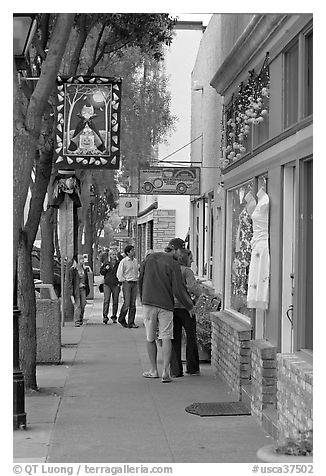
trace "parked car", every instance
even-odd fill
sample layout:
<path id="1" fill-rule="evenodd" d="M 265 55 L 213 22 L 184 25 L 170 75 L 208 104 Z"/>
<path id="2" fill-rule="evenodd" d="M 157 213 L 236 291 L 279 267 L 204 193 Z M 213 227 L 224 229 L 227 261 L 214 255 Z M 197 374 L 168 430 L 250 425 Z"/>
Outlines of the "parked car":
<path id="1" fill-rule="evenodd" d="M 61 295 L 61 267 L 60 262 L 58 258 L 54 257 L 54 281 L 53 286 L 56 293 L 59 298 Z M 32 254 L 32 258 L 33 276 L 34 280 L 40 280 L 40 249 L 35 246 L 33 246 Z"/>

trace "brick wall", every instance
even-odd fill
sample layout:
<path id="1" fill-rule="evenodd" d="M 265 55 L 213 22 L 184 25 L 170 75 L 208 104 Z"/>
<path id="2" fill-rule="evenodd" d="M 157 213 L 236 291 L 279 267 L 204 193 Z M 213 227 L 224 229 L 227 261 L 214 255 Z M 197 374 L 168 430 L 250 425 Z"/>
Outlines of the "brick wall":
<path id="1" fill-rule="evenodd" d="M 313 371 L 312 358 L 306 356 L 299 352 L 298 353 L 280 354 L 277 355 L 277 400 L 278 420 L 277 424 L 280 437 L 293 437 L 301 430 L 312 430 L 313 426 Z"/>
<path id="2" fill-rule="evenodd" d="M 263 417 L 263 410 L 269 406 L 274 406 L 276 399 L 276 379 L 277 375 L 276 364 L 276 347 L 265 340 L 261 339 L 251 341 L 251 410 L 261 421 Z"/>
<path id="3" fill-rule="evenodd" d="M 154 251 L 163 251 L 165 247 L 171 239 L 175 237 L 175 228 L 176 214 L 175 210 L 163 210 L 159 209 L 154 211 L 153 216 L 153 247 Z"/>
<path id="4" fill-rule="evenodd" d="M 240 322 L 224 312 L 211 312 L 211 318 L 212 328 L 211 345 L 212 349 L 211 356 L 211 364 L 213 371 L 224 379 L 235 393 L 241 398 L 241 385 L 249 382 L 250 376 L 250 356 L 251 350 L 250 346 L 251 328 L 248 324 Z"/>

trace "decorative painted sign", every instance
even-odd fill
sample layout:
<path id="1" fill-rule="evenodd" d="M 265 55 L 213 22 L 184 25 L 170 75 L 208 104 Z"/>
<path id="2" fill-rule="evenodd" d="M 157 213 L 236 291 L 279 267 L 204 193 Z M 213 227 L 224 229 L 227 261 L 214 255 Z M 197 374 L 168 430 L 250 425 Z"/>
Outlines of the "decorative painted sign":
<path id="1" fill-rule="evenodd" d="M 137 216 L 138 208 L 137 210 L 137 205 L 138 201 L 137 198 L 125 197 L 120 196 L 119 199 L 119 216 Z"/>
<path id="2" fill-rule="evenodd" d="M 139 183 L 139 194 L 149 194 L 154 195 L 158 194 L 177 195 L 200 195 L 200 167 L 151 167 L 151 168 L 140 170 Z"/>
<path id="3" fill-rule="evenodd" d="M 99 169 L 103 168 L 118 169 L 120 158 L 120 125 L 121 103 L 121 79 L 100 77 L 74 76 L 70 77 L 57 77 L 57 115 L 55 141 L 55 156 L 54 167 L 58 169 L 67 169 L 88 168 Z"/>

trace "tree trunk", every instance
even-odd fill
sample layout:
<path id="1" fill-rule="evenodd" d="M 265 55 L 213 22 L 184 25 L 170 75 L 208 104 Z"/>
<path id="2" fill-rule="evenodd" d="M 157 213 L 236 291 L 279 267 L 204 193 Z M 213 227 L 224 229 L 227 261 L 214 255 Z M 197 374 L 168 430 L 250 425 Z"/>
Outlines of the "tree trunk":
<path id="1" fill-rule="evenodd" d="M 36 376 L 36 301 L 31 259 L 31 250 L 27 243 L 27 237 L 25 232 L 21 232 L 18 249 L 18 264 L 17 268 L 18 286 L 18 305 L 21 311 L 21 316 L 19 324 L 20 350 L 20 365 L 24 375 L 26 388 L 33 389 L 37 389 Z"/>
<path id="2" fill-rule="evenodd" d="M 58 228 L 58 210 L 56 207 L 53 211 L 53 219 L 54 233 L 53 237 L 54 243 L 54 252 L 60 262 L 61 260 L 61 252 L 59 243 Z"/>
<path id="3" fill-rule="evenodd" d="M 25 134 L 15 138 L 14 143 L 14 156 L 13 179 L 13 232 L 14 248 L 13 246 L 14 253 L 13 258 L 15 264 L 17 246 L 20 239 L 20 233 L 22 228 L 25 204 L 31 177 L 31 170 L 36 150 L 36 141 L 32 138 L 30 134 Z"/>
<path id="4" fill-rule="evenodd" d="M 13 133 L 14 137 L 13 146 L 13 269 L 15 269 L 18 242 L 23 218 L 24 209 L 30 181 L 31 172 L 41 129 L 41 124 L 42 116 L 46 108 L 48 99 L 50 94 L 53 89 L 56 76 L 58 73 L 62 59 L 71 30 L 75 14 L 58 14 L 49 47 L 49 51 L 46 59 L 42 66 L 42 73 L 31 97 L 26 112 L 24 106 L 25 102 L 18 84 L 17 73 L 14 65 L 14 79 L 13 90 L 14 98 Z"/>
<path id="5" fill-rule="evenodd" d="M 52 160 L 52 148 L 46 152 L 41 153 L 40 157 L 36 162 L 36 177 L 35 182 L 32 188 L 32 194 L 28 216 L 24 229 L 21 233 L 18 257 L 18 273 L 17 277 L 18 285 L 17 289 L 20 306 L 22 328 L 21 326 L 20 352 L 22 364 L 26 376 L 26 388 L 36 388 L 36 310 L 35 293 L 33 277 L 31 253 L 34 241 L 36 236 L 48 183 L 50 177 Z M 51 127 L 51 120 L 47 125 Z"/>
<path id="6" fill-rule="evenodd" d="M 74 307 L 71 301 L 71 294 L 68 286 L 69 278 L 68 280 L 69 275 L 69 271 L 71 264 L 71 259 L 69 259 L 66 264 L 65 268 L 64 277 L 64 289 L 60 299 L 64 299 L 64 304 L 63 302 L 64 310 L 64 321 L 73 321 L 74 311 Z"/>
<path id="7" fill-rule="evenodd" d="M 85 251 L 88 255 L 88 263 L 93 269 L 93 241 L 94 243 L 93 234 L 94 236 L 93 227 L 93 219 L 92 215 L 93 211 L 91 207 L 94 205 L 90 205 L 85 220 Z"/>
<path id="8" fill-rule="evenodd" d="M 40 222 L 41 232 L 41 248 L 40 271 L 40 279 L 45 283 L 49 284 L 53 284 L 53 258 L 54 254 L 53 235 L 53 208 L 48 208 L 44 213 L 43 211 Z"/>

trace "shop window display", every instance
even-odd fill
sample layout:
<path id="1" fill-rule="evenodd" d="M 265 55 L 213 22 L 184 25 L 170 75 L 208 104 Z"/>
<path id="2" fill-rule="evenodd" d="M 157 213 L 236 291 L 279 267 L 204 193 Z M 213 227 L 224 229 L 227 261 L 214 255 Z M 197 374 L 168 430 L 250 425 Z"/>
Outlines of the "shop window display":
<path id="1" fill-rule="evenodd" d="M 251 215 L 253 226 L 253 233 L 251 243 L 251 257 L 249 269 L 248 282 L 247 305 L 250 308 L 257 308 L 265 310 L 268 308 L 269 296 L 269 284 L 270 262 L 268 238 L 269 204 L 269 198 L 265 190 L 265 186 L 263 185 L 258 189 L 257 196 L 258 200 Z"/>
<path id="2" fill-rule="evenodd" d="M 228 247 L 229 251 L 228 265 L 229 269 L 226 276 L 226 307 L 238 312 L 250 318 L 254 317 L 254 309 L 258 308 L 263 309 L 268 309 L 269 275 L 268 225 L 269 198 L 267 194 L 267 182 L 265 176 L 260 176 L 234 189 L 229 192 L 229 215 L 230 219 L 228 233 L 230 239 Z M 258 189 L 257 194 L 254 192 Z"/>
<path id="3" fill-rule="evenodd" d="M 247 308 L 248 277 L 251 254 L 251 241 L 253 233 L 250 214 L 253 210 L 255 203 L 252 193 L 253 187 L 253 180 L 230 192 L 231 206 L 231 251 L 230 255 L 231 259 L 230 266 L 231 266 L 229 283 L 227 284 L 229 288 L 227 294 L 230 308 L 249 317 L 253 317 L 253 310 Z"/>

